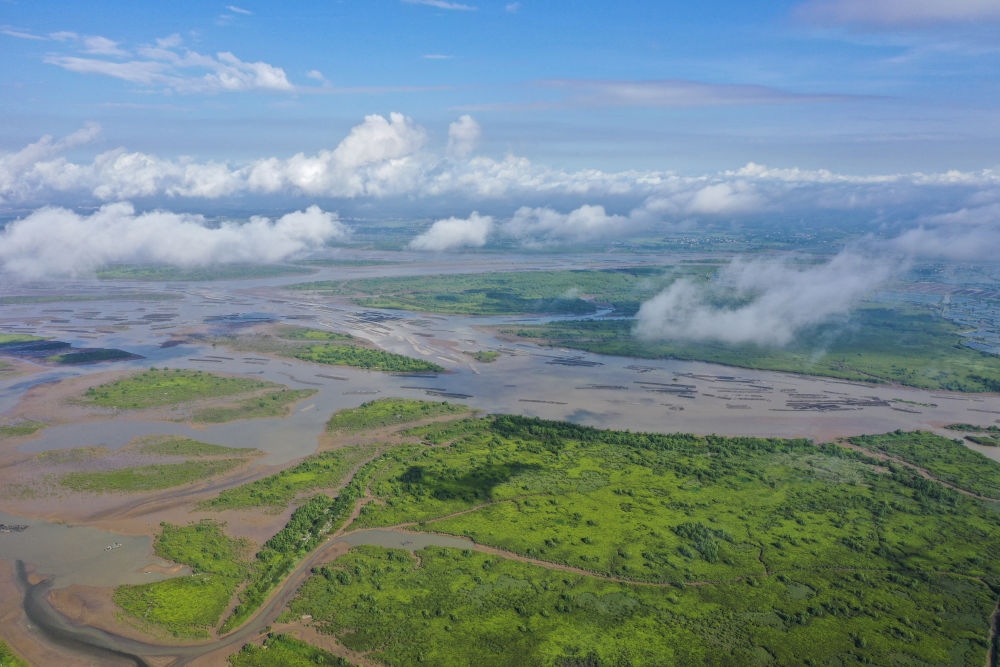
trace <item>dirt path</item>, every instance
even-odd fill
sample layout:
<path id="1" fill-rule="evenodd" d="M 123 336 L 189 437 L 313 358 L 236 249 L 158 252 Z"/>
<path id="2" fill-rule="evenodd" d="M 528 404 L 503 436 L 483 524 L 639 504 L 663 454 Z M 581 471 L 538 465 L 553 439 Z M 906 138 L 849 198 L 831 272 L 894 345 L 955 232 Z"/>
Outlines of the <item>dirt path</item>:
<path id="1" fill-rule="evenodd" d="M 844 440 L 839 440 L 836 444 L 845 448 L 857 451 L 882 461 L 890 462 L 907 468 L 915 472 L 925 479 L 936 482 L 952 490 L 965 496 L 987 501 L 996 501 L 1000 499 L 981 495 L 956 486 L 940 479 L 927 470 L 916 465 L 883 452 L 866 448 L 849 442 Z"/>

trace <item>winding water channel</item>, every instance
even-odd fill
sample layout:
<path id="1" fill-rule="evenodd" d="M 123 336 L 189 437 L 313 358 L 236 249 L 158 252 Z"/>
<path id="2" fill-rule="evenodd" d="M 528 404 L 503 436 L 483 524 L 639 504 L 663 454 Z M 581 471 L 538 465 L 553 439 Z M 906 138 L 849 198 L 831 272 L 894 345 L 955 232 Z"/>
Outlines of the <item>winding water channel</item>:
<path id="1" fill-rule="evenodd" d="M 804 376 L 737 369 L 695 362 L 636 360 L 545 348 L 500 339 L 489 326 L 516 326 L 532 318 L 483 318 L 382 311 L 374 315 L 349 303 L 278 289 L 303 277 L 187 284 L 82 282 L 24 288 L 20 293 L 66 301 L 3 306 L 0 333 L 27 332 L 66 341 L 78 347 L 112 347 L 143 355 L 144 359 L 55 370 L 46 367 L 0 382 L 0 415 L 10 412 L 29 388 L 79 375 L 155 365 L 252 375 L 298 388 L 319 390 L 288 418 L 247 420 L 195 429 L 177 422 L 134 420 L 123 414 L 85 423 L 50 427 L 18 447 L 28 453 L 85 446 L 118 449 L 141 434 L 177 434 L 220 445 L 258 448 L 268 453 L 263 464 L 284 464 L 312 453 L 331 413 L 382 396 L 455 400 L 490 413 L 514 413 L 617 429 L 827 439 L 831 437 L 917 428 L 939 431 L 947 422 L 1000 423 L 1000 399 L 995 395 L 967 395 L 851 383 Z M 75 584 L 106 586 L 152 580 L 159 575 L 144 569 L 152 561 L 150 537 L 127 537 L 94 528 L 73 528 L 0 512 L 0 522 L 32 524 L 24 533 L 0 535 L 0 560 L 16 562 L 24 612 L 49 642 L 108 664 L 147 664 L 141 656 L 175 656 L 178 665 L 221 645 L 217 643 L 177 647 L 148 644 L 71 623 L 50 606 L 46 595 L 51 588 Z M 447 367 L 447 374 L 409 376 L 330 367 L 235 352 L 203 343 L 189 334 L 231 331 L 263 319 L 351 333 L 390 351 L 424 358 Z M 502 265 L 477 257 L 443 264 L 325 268 L 308 280 L 512 269 L 506 257 Z M 359 531 L 342 538 L 350 544 L 386 544 L 417 549 L 428 544 L 454 546 L 463 540 L 431 535 L 404 538 L 391 531 Z M 226 644 L 246 641 L 274 619 L 297 587 L 294 577 L 251 622 L 222 640 Z M 79 300 L 109 293 L 161 293 L 171 299 Z M 567 258 L 534 258 L 520 268 L 566 268 Z M 502 355 L 491 364 L 474 363 L 465 351 L 498 350 Z M 30 563 L 46 580 L 31 584 L 23 564 Z M 609 268 L 619 259 L 593 258 L 592 265 Z M 976 447 L 981 452 L 1000 461 L 1000 448 Z M 99 551 L 109 544 L 122 544 L 111 553 Z"/>

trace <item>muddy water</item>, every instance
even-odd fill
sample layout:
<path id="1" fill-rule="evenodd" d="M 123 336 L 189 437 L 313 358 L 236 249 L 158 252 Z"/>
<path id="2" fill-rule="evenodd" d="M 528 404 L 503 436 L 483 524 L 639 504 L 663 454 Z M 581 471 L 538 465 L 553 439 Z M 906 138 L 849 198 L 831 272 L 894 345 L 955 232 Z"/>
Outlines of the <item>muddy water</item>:
<path id="1" fill-rule="evenodd" d="M 385 395 L 461 402 L 487 412 L 523 414 L 601 427 L 637 430 L 830 439 L 835 436 L 925 428 L 953 437 L 942 425 L 957 422 L 1000 424 L 1000 396 L 966 395 L 857 384 L 802 376 L 744 370 L 695 362 L 655 361 L 608 357 L 500 340 L 484 325 L 517 327 L 538 318 L 482 318 L 383 311 L 374 319 L 349 302 L 275 289 L 299 281 L 511 269 L 511 261 L 479 257 L 439 264 L 327 268 L 312 276 L 192 284 L 83 282 L 15 290 L 13 294 L 99 296 L 110 291 L 167 293 L 177 298 L 163 301 L 121 300 L 5 305 L 0 316 L 0 333 L 22 332 L 57 338 L 81 347 L 115 347 L 146 356 L 143 360 L 60 369 L 40 368 L 37 373 L 0 380 L 0 417 L 9 412 L 23 393 L 34 384 L 109 370 L 163 366 L 252 375 L 293 387 L 318 389 L 286 419 L 258 419 L 193 429 L 178 423 L 116 419 L 46 429 L 20 448 L 29 452 L 98 445 L 117 449 L 139 434 L 178 434 L 221 445 L 259 448 L 269 453 L 264 463 L 281 464 L 312 453 L 330 413 Z M 401 376 L 260 357 L 195 343 L 161 347 L 173 337 L 193 332 L 210 334 L 240 331 L 240 317 L 215 318 L 249 313 L 279 321 L 350 333 L 390 351 L 428 359 L 449 368 L 449 373 L 426 377 Z M 156 579 L 142 570 L 149 564 L 150 540 L 0 515 L 0 523 L 31 523 L 27 532 L 0 534 L 0 559 L 26 561 L 54 577 L 53 586 L 81 583 L 100 586 Z M 526 269 L 580 267 L 580 257 L 515 259 Z M 418 538 L 381 530 L 384 534 L 344 538 L 401 547 Z M 490 364 L 475 363 L 465 351 L 500 350 L 500 359 Z M 974 447 L 999 461 L 1000 448 Z M 614 262 L 600 257 L 592 265 L 613 266 Z M 116 542 L 123 546 L 105 553 L 104 548 Z"/>
<path id="2" fill-rule="evenodd" d="M 416 550 L 431 546 L 464 549 L 476 547 L 474 542 L 464 538 L 428 533 L 402 533 L 390 530 L 372 529 L 366 529 L 348 533 L 340 537 L 335 541 L 344 542 L 352 546 L 369 545 L 391 548 L 399 548 L 411 550 Z"/>
<path id="3" fill-rule="evenodd" d="M 52 587 L 60 588 L 75 584 L 98 587 L 109 587 L 125 584 L 149 583 L 169 577 L 151 569 L 170 564 L 152 555 L 152 538 L 147 536 L 127 536 L 89 527 L 76 527 L 34 519 L 27 519 L 0 512 L 0 523 L 9 526 L 27 526 L 27 529 L 0 533 L 0 560 L 32 563 L 39 572 L 50 578 Z"/>

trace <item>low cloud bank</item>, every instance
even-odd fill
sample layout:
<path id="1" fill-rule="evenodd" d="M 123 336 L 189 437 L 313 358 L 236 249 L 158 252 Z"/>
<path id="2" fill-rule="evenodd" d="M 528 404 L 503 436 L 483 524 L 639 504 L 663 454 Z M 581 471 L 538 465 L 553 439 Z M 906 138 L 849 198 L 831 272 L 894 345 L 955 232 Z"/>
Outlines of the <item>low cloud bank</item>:
<path id="1" fill-rule="evenodd" d="M 69 209 L 50 207 L 40 209 L 8 226 L 0 236 L 0 263 L 5 271 L 26 279 L 87 275 L 108 263 L 163 263 L 186 267 L 235 262 L 276 262 L 301 252 L 322 247 L 328 241 L 346 238 L 350 230 L 333 214 L 315 206 L 287 214 L 275 220 L 255 216 L 245 223 L 225 222 L 218 226 L 210 226 L 203 216 L 159 211 L 137 213 L 131 203 L 123 202 L 103 206 L 89 216 L 77 214 Z"/>
<path id="2" fill-rule="evenodd" d="M 703 284 L 684 279 L 678 280 L 640 307 L 634 331 L 638 338 L 649 341 L 668 339 L 696 340 L 707 339 L 733 344 L 755 344 L 767 346 L 784 346 L 791 342 L 802 329 L 848 313 L 856 304 L 900 270 L 899 260 L 865 255 L 853 250 L 845 250 L 823 265 L 796 266 L 787 259 L 767 260 L 736 260 L 720 272 L 715 282 Z"/>
<path id="3" fill-rule="evenodd" d="M 282 157 L 266 156 L 240 163 L 161 156 L 119 148 L 99 153 L 89 160 L 71 161 L 64 154 L 97 138 L 100 129 L 93 124 L 60 140 L 46 137 L 15 152 L 0 153 L 0 204 L 29 204 L 51 201 L 55 195 L 72 195 L 74 201 L 108 202 L 141 198 L 201 198 L 215 200 L 233 196 L 330 197 L 347 199 L 430 198 L 559 203 L 563 208 L 645 202 L 641 210 L 632 211 L 631 217 L 655 213 L 676 223 L 687 216 L 705 218 L 825 210 L 893 210 L 914 220 L 930 208 L 926 204 L 947 201 L 954 209 L 979 206 L 1000 196 L 1000 171 L 895 174 L 864 176 L 839 174 L 824 170 L 784 169 L 749 163 L 740 169 L 702 175 L 681 175 L 667 171 L 603 171 L 595 169 L 568 171 L 539 164 L 511 153 L 497 159 L 475 153 L 484 130 L 471 116 L 464 115 L 448 126 L 447 139 L 434 145 L 431 133 L 402 113 L 367 116 L 334 147 Z M 558 239 L 566 225 L 537 208 L 523 214 L 538 229 L 548 228 L 547 235 Z M 582 228 L 584 217 L 594 218 L 591 227 L 614 226 L 615 221 L 600 220 L 592 210 L 577 214 L 573 225 Z"/>
<path id="4" fill-rule="evenodd" d="M 437 251 L 453 250 L 463 248 L 474 248 L 484 246 L 493 227 L 493 218 L 489 216 L 482 216 L 475 211 L 467 219 L 453 217 L 436 221 L 428 230 L 411 241 L 409 247 L 416 250 Z"/>

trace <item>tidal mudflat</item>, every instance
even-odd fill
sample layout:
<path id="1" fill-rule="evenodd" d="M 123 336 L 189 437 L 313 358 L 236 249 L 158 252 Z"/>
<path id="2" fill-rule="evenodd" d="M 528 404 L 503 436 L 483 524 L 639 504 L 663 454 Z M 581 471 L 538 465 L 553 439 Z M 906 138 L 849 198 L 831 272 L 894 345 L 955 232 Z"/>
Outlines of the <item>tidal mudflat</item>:
<path id="1" fill-rule="evenodd" d="M 0 417 L 6 425 L 32 421 L 44 425 L 37 432 L 0 439 L 0 508 L 4 524 L 31 526 L 24 532 L 0 534 L 0 553 L 7 585 L 14 586 L 16 560 L 30 564 L 35 575 L 53 577 L 52 587 L 76 584 L 99 588 L 151 580 L 173 572 L 153 555 L 152 540 L 162 520 L 179 524 L 206 516 L 195 505 L 219 490 L 263 477 L 323 448 L 334 447 L 324 427 L 331 414 L 383 396 L 460 402 L 485 413 L 517 414 L 604 428 L 657 432 L 807 438 L 820 442 L 869 433 L 923 429 L 954 437 L 944 426 L 951 423 L 1000 424 L 1000 401 L 995 394 L 961 394 L 740 369 L 697 362 L 638 360 L 541 347 L 497 334 L 498 328 L 544 319 L 519 316 L 481 317 L 367 309 L 342 298 L 314 296 L 282 289 L 302 276 L 186 284 L 117 281 L 121 299 L 101 281 L 17 287 L 22 299 L 0 313 L 0 333 L 23 333 L 66 341 L 78 347 L 122 349 L 140 358 L 56 367 L 42 359 L 18 360 L 0 379 Z M 162 435 L 182 436 L 213 445 L 260 449 L 264 455 L 234 472 L 178 488 L 146 493 L 79 493 L 43 484 L 47 456 L 91 448 L 118 451 L 137 438 Z M 316 393 L 293 406 L 287 416 L 237 420 L 220 424 L 194 423 L 185 411 L 171 408 L 136 411 L 86 408 L 75 401 L 87 388 L 152 367 L 193 370 L 264 380 Z M 429 361 L 447 369 L 440 373 L 389 373 L 318 364 L 220 342 L 261 339 L 280 326 L 298 326 L 350 335 L 386 351 Z M 491 262 L 477 258 L 452 262 L 321 268 L 311 279 L 339 279 L 367 275 L 411 275 L 492 270 Z M 232 531 L 261 543 L 287 522 L 291 509 L 271 515 L 222 514 Z M 10 641 L 24 655 L 46 641 L 22 624 Z M 566 258 L 534 257 L 520 268 L 560 268 Z M 413 539 L 392 532 L 372 540 L 388 547 Z M 1000 461 L 1000 448 L 969 445 L 987 456 Z M 472 353 L 483 350 L 497 352 L 491 362 L 478 361 Z M 3 613 L 18 615 L 17 600 L 10 600 Z M 616 259 L 593 258 L 593 265 L 613 265 Z M 98 622 L 111 629 L 116 621 L 106 616 Z"/>

